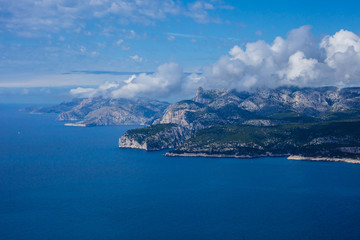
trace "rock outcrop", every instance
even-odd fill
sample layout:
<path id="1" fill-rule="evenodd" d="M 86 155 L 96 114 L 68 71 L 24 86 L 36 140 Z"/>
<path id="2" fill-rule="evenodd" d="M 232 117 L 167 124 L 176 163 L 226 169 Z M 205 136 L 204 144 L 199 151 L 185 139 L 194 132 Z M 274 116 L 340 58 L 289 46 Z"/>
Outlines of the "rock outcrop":
<path id="1" fill-rule="evenodd" d="M 169 104 L 164 102 L 142 98 L 124 99 L 115 99 L 96 97 L 97 98 L 75 99 L 71 102 L 61 104 L 56 106 L 40 108 L 34 111 L 34 113 L 51 113 L 58 114 L 57 121 L 78 121 L 74 123 L 66 125 L 79 126 L 90 126 L 113 125 L 147 125 L 152 124 L 155 120 L 160 119 L 164 111 Z"/>
<path id="2" fill-rule="evenodd" d="M 153 126 L 139 129 L 128 130 L 123 136 L 119 138 L 119 148 L 134 148 L 143 149 L 149 151 L 160 150 L 164 149 L 175 148 L 181 145 L 185 141 L 191 137 L 192 133 L 189 129 L 176 124 L 158 124 Z"/>
<path id="3" fill-rule="evenodd" d="M 257 132 L 269 143 L 274 139 L 272 131 L 268 130 L 269 135 L 261 135 L 264 131 L 261 128 L 269 128 L 291 123 L 300 126 L 304 124 L 315 124 L 320 122 L 339 121 L 346 119 L 360 119 L 360 88 L 347 88 L 341 89 L 334 87 L 310 88 L 281 87 L 276 89 L 265 89 L 252 92 L 238 92 L 234 90 L 206 90 L 199 88 L 196 95 L 193 99 L 180 101 L 167 107 L 162 116 L 146 129 L 130 130 L 119 139 L 119 147 L 141 148 L 147 150 L 157 150 L 169 148 L 175 148 L 173 155 L 180 154 L 176 150 L 189 155 L 196 153 L 201 154 L 216 154 L 221 155 L 230 153 L 240 156 L 239 149 L 247 149 L 245 156 L 263 156 L 286 155 L 295 152 L 296 146 L 289 143 L 283 144 L 281 137 L 277 139 L 279 146 L 293 146 L 293 151 L 284 153 L 280 151 L 266 151 L 265 147 L 255 141 L 245 141 L 239 142 L 237 138 L 225 144 L 216 141 L 205 143 L 199 140 L 198 134 L 200 130 L 204 137 L 212 126 L 247 126 Z M 326 135 L 314 137 L 304 144 L 314 147 L 326 144 L 334 144 L 344 149 L 348 149 L 348 154 L 359 146 L 347 146 L 346 137 Z M 231 128 L 227 129 L 236 131 L 243 128 Z M 346 151 L 337 151 L 344 155 Z M 353 145 L 354 137 L 350 137 Z M 292 141 L 291 137 L 285 141 Z M 336 139 L 333 143 L 329 139 Z M 229 136 L 238 136 L 229 133 Z M 314 150 L 316 148 L 305 148 Z M 329 126 L 325 124 L 320 126 Z"/>

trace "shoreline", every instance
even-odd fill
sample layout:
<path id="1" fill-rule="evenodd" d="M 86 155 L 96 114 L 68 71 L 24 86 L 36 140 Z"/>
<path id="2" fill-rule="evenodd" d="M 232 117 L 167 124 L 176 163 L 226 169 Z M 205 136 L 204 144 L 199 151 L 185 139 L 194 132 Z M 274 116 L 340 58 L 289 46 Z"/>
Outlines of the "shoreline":
<path id="1" fill-rule="evenodd" d="M 248 159 L 256 158 L 269 157 L 287 157 L 290 155 L 288 154 L 283 154 L 265 155 L 258 155 L 254 156 L 248 155 L 233 155 L 219 154 L 215 154 L 197 153 L 184 153 L 180 154 L 174 153 L 169 153 L 169 152 L 165 154 L 165 156 L 170 157 L 197 157 L 216 158 L 229 158 Z"/>
<path id="2" fill-rule="evenodd" d="M 165 156 L 170 157 L 195 157 L 216 158 L 228 158 L 249 159 L 253 158 L 270 157 L 285 157 L 289 160 L 310 161 L 317 161 L 338 162 L 343 162 L 356 164 L 360 164 L 360 160 L 348 158 L 342 158 L 320 157 L 308 157 L 297 155 L 282 154 L 274 155 L 259 155 L 255 156 L 245 155 L 233 155 L 217 154 L 195 153 L 184 153 L 180 154 L 174 153 L 166 153 Z"/>
<path id="3" fill-rule="evenodd" d="M 80 127 L 87 127 L 87 125 L 86 124 L 78 123 L 65 123 L 64 126 Z"/>
<path id="4" fill-rule="evenodd" d="M 291 160 L 309 161 L 320 161 L 337 162 L 343 162 L 356 164 L 360 164 L 360 158 L 359 160 L 355 159 L 347 158 L 340 158 L 322 157 L 308 157 L 297 155 L 291 155 L 286 159 Z"/>

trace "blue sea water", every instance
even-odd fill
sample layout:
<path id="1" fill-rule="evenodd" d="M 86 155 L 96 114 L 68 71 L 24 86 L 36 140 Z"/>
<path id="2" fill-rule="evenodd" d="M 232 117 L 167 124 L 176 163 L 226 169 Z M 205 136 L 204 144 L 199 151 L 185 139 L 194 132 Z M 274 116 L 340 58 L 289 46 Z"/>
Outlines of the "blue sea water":
<path id="1" fill-rule="evenodd" d="M 346 163 L 326 162 L 291 161 L 284 158 L 236 159 L 200 158 L 168 158 L 163 156 L 164 152 L 150 152 L 117 148 L 118 137 L 133 126 L 94 127 L 90 128 L 66 127 L 60 122 L 55 122 L 55 115 L 33 115 L 18 111 L 19 105 L 0 105 L 0 239 L 207 239 L 337 239 L 360 239 L 360 165 Z"/>

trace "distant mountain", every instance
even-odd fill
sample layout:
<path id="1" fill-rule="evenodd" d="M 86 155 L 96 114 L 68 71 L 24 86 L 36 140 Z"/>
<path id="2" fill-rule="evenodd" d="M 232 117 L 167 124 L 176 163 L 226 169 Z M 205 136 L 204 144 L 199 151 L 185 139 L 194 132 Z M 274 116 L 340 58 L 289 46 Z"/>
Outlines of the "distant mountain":
<path id="1" fill-rule="evenodd" d="M 153 123 L 153 121 L 161 117 L 164 111 L 169 104 L 168 103 L 144 98 L 122 99 L 114 99 L 100 97 L 79 99 L 53 106 L 36 109 L 31 113 L 47 113 L 58 114 L 57 121 L 77 121 L 73 123 L 67 125 L 80 126 L 89 126 L 112 125 L 148 125 Z"/>
<path id="2" fill-rule="evenodd" d="M 200 128 L 207 127 L 211 125 L 226 124 L 272 125 L 281 122 L 311 122 L 338 118 L 340 114 L 344 115 L 348 114 L 352 117 L 360 117 L 360 88 L 347 88 L 341 89 L 333 87 L 313 88 L 283 88 L 263 90 L 251 93 L 249 92 L 238 92 L 234 90 L 211 90 L 205 91 L 199 87 L 196 97 L 190 100 L 181 101 L 171 105 L 167 108 L 159 123 L 174 123 L 182 126 Z"/>
<path id="3" fill-rule="evenodd" d="M 295 142 L 299 141 L 303 144 L 313 144 L 317 137 L 310 137 L 305 141 L 296 138 L 301 136 L 292 133 L 302 131 L 311 135 L 311 131 L 321 131 L 328 128 L 338 127 L 346 130 L 342 133 L 351 138 L 351 147 L 355 147 L 354 151 L 350 150 L 347 152 L 354 152 L 355 158 L 359 156 L 356 150 L 356 142 L 360 144 L 356 134 L 350 134 L 348 126 L 358 127 L 359 122 L 355 121 L 350 123 L 343 120 L 360 119 L 360 88 L 341 88 L 332 87 L 310 88 L 280 87 L 282 88 L 261 90 L 254 92 L 238 92 L 234 90 L 204 90 L 199 88 L 194 99 L 181 101 L 168 106 L 162 116 L 154 121 L 150 127 L 134 130 L 130 130 L 119 139 L 119 147 L 141 148 L 147 150 L 157 150 L 171 148 L 175 148 L 173 154 L 202 152 L 209 154 L 209 146 L 213 143 L 216 150 L 210 153 L 232 154 L 238 156 L 252 155 L 256 153 L 260 155 L 285 154 L 296 154 L 296 150 L 288 151 L 269 149 L 264 144 L 265 139 L 272 139 L 275 135 L 279 138 L 274 141 L 281 145 L 281 141 L 288 141 L 287 134 L 294 137 Z M 326 139 L 337 139 L 332 142 L 343 149 L 347 149 L 344 139 L 335 136 L 335 132 L 324 130 L 321 136 Z M 245 143 L 239 137 L 243 131 L 247 131 L 248 141 L 247 151 L 241 151 L 233 146 L 241 146 Z M 208 136 L 218 131 L 218 138 L 213 139 Z M 288 149 L 300 149 L 300 145 L 296 144 Z M 223 145 L 222 143 L 228 144 L 228 137 L 233 140 L 230 145 Z M 259 131 L 258 137 L 261 141 L 256 140 L 255 133 Z M 331 121 L 337 121 L 337 125 L 330 124 Z M 291 131 L 284 131 L 290 125 Z M 312 151 L 316 155 L 320 152 Z M 204 143 L 205 139 L 210 145 Z M 340 144 L 341 140 L 345 144 Z"/>

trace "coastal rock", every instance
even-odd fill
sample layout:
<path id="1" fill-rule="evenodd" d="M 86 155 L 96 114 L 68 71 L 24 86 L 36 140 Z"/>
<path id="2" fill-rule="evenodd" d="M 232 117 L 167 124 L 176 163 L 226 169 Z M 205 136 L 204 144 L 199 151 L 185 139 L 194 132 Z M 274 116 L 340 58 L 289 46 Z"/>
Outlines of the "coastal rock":
<path id="1" fill-rule="evenodd" d="M 143 149 L 148 151 L 152 151 L 178 147 L 192 135 L 189 129 L 175 124 L 159 124 L 152 127 L 147 127 L 145 128 L 128 130 L 124 135 L 119 138 L 119 148 L 130 148 Z"/>
<path id="2" fill-rule="evenodd" d="M 80 99 L 74 99 L 73 101 L 54 106 L 37 109 L 34 113 L 51 113 L 58 114 L 57 121 L 79 121 L 70 126 L 84 126 L 119 125 L 148 125 L 161 118 L 165 109 L 166 109 L 169 104 L 168 103 L 144 98 L 122 99 L 114 99 L 99 97 L 94 98 Z"/>
<path id="3" fill-rule="evenodd" d="M 334 87 L 308 88 L 281 87 L 276 89 L 263 89 L 253 92 L 239 92 L 235 90 L 206 90 L 199 88 L 196 95 L 193 99 L 180 101 L 167 107 L 160 119 L 155 119 L 149 128 L 136 131 L 130 130 L 131 136 L 126 133 L 122 138 L 130 138 L 126 141 L 123 139 L 119 147 L 128 147 L 155 150 L 170 148 L 176 148 L 171 155 L 188 154 L 250 156 L 270 156 L 287 155 L 304 151 L 310 153 L 346 155 L 354 156 L 354 150 L 340 150 L 333 147 L 336 146 L 345 149 L 354 145 L 359 140 L 354 131 L 346 132 L 348 124 L 345 120 L 360 118 L 360 88 L 347 88 L 341 89 Z M 342 136 L 331 130 L 331 121 L 339 121 L 339 127 L 345 131 Z M 303 125 L 309 128 L 320 127 L 313 132 L 303 129 Z M 169 128 L 159 127 L 167 124 L 173 127 Z M 324 125 L 315 125 L 324 121 Z M 245 133 L 251 129 L 252 133 Z M 310 136 L 303 136 L 304 132 Z M 187 134 L 178 134 L 182 131 Z M 228 135 L 229 138 L 220 138 Z M 203 141 L 208 138 L 208 143 Z M 318 135 L 318 131 L 324 135 Z M 144 144 L 143 139 L 147 139 Z M 261 142 L 253 141 L 257 139 Z"/>
<path id="4" fill-rule="evenodd" d="M 357 111 L 357 116 L 360 116 L 360 88 L 347 88 L 341 89 L 334 87 L 308 88 L 282 87 L 275 89 L 265 89 L 254 92 L 238 92 L 235 90 L 206 90 L 199 88 L 196 95 L 193 99 L 178 102 L 171 105 L 167 108 L 160 121 L 155 123 L 172 123 L 197 130 L 214 125 L 231 124 L 252 124 L 266 126 L 284 122 L 299 122 L 320 121 L 331 118 L 339 118 L 339 113 L 346 114 L 350 111 Z"/>

